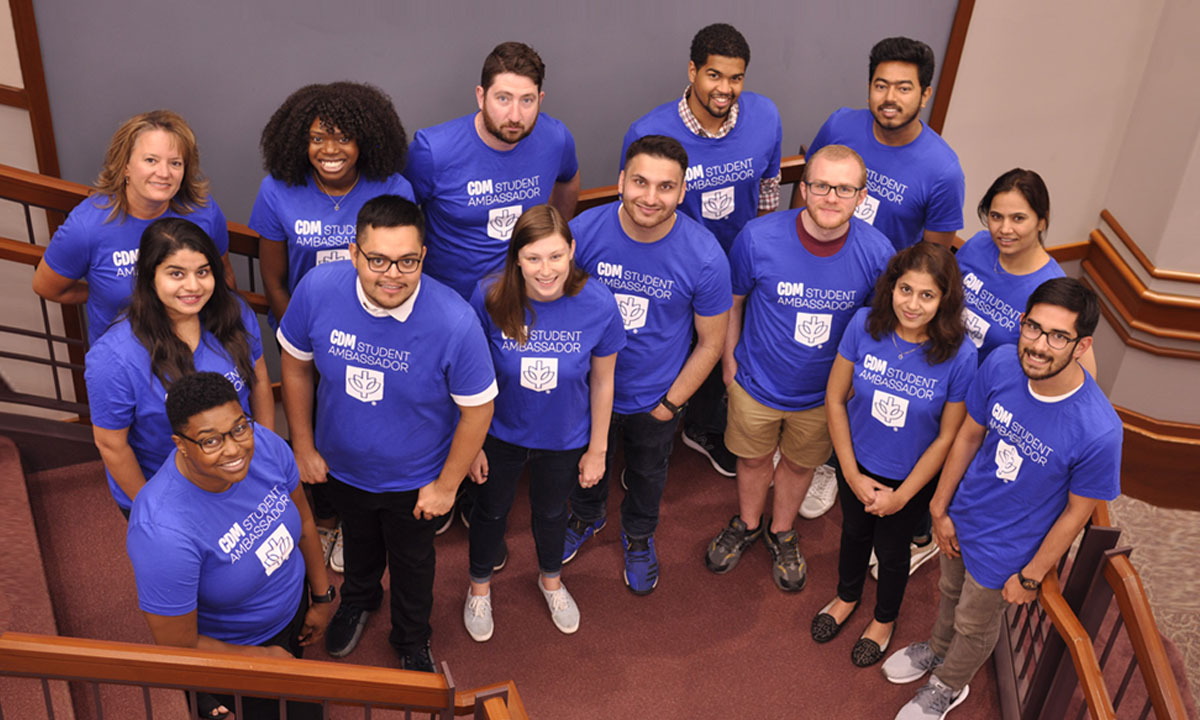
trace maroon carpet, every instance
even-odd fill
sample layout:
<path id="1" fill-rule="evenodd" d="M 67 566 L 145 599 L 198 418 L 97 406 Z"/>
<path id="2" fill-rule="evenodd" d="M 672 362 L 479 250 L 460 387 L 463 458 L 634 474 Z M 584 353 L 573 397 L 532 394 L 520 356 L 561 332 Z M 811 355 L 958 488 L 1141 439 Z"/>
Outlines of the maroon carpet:
<path id="1" fill-rule="evenodd" d="M 467 586 L 466 531 L 459 523 L 440 539 L 433 642 L 435 660 L 448 662 L 458 687 L 465 689 L 505 679 L 514 680 L 534 718 L 725 718 L 891 717 L 918 687 L 891 685 L 876 668 L 857 669 L 849 661 L 850 648 L 868 621 L 875 585 L 869 580 L 863 608 L 837 640 L 819 647 L 808 636 L 812 616 L 833 596 L 840 513 L 837 508 L 816 521 L 796 520 L 809 566 L 808 587 L 799 594 L 782 594 L 772 583 L 767 552 L 760 542 L 728 576 L 714 576 L 702 566 L 705 544 L 735 513 L 734 482 L 716 474 L 702 457 L 680 445 L 674 455 L 657 540 L 662 579 L 656 592 L 637 598 L 624 588 L 619 537 L 619 485 L 609 501 L 609 524 L 564 571 L 564 580 L 582 610 L 581 630 L 569 637 L 555 630 L 536 584 L 536 567 L 527 502 L 519 498 L 509 525 L 510 562 L 493 581 L 496 633 L 488 643 L 473 643 L 462 626 L 461 614 Z M 109 497 L 98 462 L 32 476 L 30 496 L 47 564 L 47 576 L 61 634 L 148 643 L 150 636 L 137 608 L 132 572 L 124 551 L 124 522 Z M 892 647 L 926 638 L 935 612 L 937 564 L 931 561 L 913 576 Z M 971 684 L 971 696 L 953 715 L 961 720 L 995 717 L 999 712 L 990 662 Z M 394 666 L 396 658 L 386 642 L 387 611 L 372 616 L 366 635 L 349 662 Z M 133 702 L 112 690 L 116 703 Z M 309 658 L 328 659 L 323 651 L 312 651 Z M 337 712 L 336 717 L 362 717 L 359 713 Z"/>

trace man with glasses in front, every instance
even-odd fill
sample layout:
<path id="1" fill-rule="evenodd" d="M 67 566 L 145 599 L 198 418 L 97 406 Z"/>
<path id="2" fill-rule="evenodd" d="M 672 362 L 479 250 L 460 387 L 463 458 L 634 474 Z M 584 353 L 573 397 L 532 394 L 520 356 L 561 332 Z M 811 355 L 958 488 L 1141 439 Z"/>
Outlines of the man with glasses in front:
<path id="1" fill-rule="evenodd" d="M 942 550 L 939 610 L 930 639 L 901 649 L 883 664 L 884 675 L 894 684 L 914 681 L 933 671 L 930 679 L 898 713 L 897 720 L 940 719 L 968 697 L 968 682 L 993 652 L 1007 606 L 1034 601 L 1044 576 L 1055 567 L 1100 502 L 1114 499 L 1120 492 L 1122 425 L 1108 398 L 1078 361 L 1091 346 L 1099 315 L 1097 295 L 1074 278 L 1054 278 L 1043 283 L 1030 296 L 1021 319 L 1019 344 L 999 346 L 981 365 L 965 399 L 968 414 L 950 450 L 931 504 L 933 531 Z"/>
<path id="2" fill-rule="evenodd" d="M 728 572 L 766 529 L 765 540 L 773 560 L 772 577 L 781 590 L 793 592 L 803 589 L 807 572 L 793 525 L 816 468 L 829 458 L 832 450 L 824 409 L 825 388 L 841 336 L 854 313 L 865 305 L 893 249 L 884 235 L 853 215 L 865 196 L 866 170 L 859 155 L 846 146 L 829 145 L 808 159 L 802 191 L 805 207 L 751 220 L 734 241 L 730 259 L 734 299 L 723 356 L 723 375 L 728 388 L 729 402 L 725 444 L 737 457 L 738 512 L 708 545 L 705 565 L 715 573 Z M 773 482 L 775 495 L 768 511 L 767 500 Z M 777 466 L 772 465 L 777 448 L 782 456 Z"/>
<path id="3" fill-rule="evenodd" d="M 307 483 L 325 482 L 343 517 L 345 568 L 342 600 L 326 634 L 326 648 L 333 657 L 344 657 L 356 647 L 369 616 L 382 602 L 381 578 L 385 568 L 390 569 L 391 641 L 405 669 L 435 671 L 430 646 L 435 560 L 433 519 L 450 511 L 458 486 L 485 439 L 497 387 L 486 341 L 473 309 L 450 288 L 420 273 L 425 256 L 422 213 L 415 203 L 386 194 L 368 201 L 357 215 L 356 242 L 349 246 L 350 260 L 324 264 L 303 277 L 276 334 L 282 346 L 283 395 L 292 443 L 302 479 Z M 320 410 L 314 434 L 312 419 L 314 367 L 320 378 L 317 390 Z"/>

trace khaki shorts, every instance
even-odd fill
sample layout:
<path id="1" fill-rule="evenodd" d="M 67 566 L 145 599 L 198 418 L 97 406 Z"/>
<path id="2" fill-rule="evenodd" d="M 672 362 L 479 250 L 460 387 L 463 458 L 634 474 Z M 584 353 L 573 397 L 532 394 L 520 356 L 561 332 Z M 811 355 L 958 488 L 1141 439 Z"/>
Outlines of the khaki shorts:
<path id="1" fill-rule="evenodd" d="M 831 457 L 832 447 L 823 406 L 801 411 L 782 411 L 763 405 L 749 395 L 735 380 L 728 388 L 728 415 L 725 442 L 729 451 L 741 458 L 758 458 L 771 455 L 777 447 L 788 460 L 800 467 L 813 468 L 823 464 Z"/>

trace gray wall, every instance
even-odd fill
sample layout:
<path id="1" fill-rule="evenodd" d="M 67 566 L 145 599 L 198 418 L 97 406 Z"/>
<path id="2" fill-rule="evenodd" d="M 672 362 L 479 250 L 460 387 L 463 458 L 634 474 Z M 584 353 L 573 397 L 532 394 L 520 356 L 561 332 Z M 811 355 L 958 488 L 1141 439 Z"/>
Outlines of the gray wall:
<path id="1" fill-rule="evenodd" d="M 203 169 L 212 181 L 214 195 L 230 220 L 246 222 L 263 171 L 258 146 L 261 129 L 279 103 L 301 84 L 347 79 L 375 83 L 392 96 L 408 133 L 475 110 L 473 91 L 484 56 L 500 41 L 519 40 L 534 45 L 547 65 L 544 111 L 563 120 L 576 136 L 584 188 L 615 183 L 621 139 L 630 122 L 655 105 L 679 96 L 685 86 L 689 44 L 694 31 L 711 22 L 732 22 L 746 35 L 753 53 L 745 87 L 773 98 L 783 115 L 785 156 L 808 144 L 825 117 L 839 106 L 865 106 L 868 50 L 879 38 L 903 34 L 929 43 L 942 61 L 957 0 L 904 0 L 887 4 L 865 1 L 736 3 L 709 0 L 656 4 L 626 0 L 577 4 L 519 1 L 502 6 L 450 0 L 435 4 L 362 0 L 327 3 L 269 0 L 190 2 L 147 0 L 87 3 L 78 0 L 37 0 L 35 6 L 63 178 L 91 184 L 113 131 L 127 116 L 165 106 L 186 116 L 199 138 Z"/>

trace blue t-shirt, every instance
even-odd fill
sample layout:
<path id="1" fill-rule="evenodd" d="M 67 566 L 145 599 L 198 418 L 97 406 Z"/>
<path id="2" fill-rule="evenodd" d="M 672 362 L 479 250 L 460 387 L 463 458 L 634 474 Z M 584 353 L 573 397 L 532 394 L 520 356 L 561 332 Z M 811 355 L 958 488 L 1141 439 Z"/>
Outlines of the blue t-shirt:
<path id="1" fill-rule="evenodd" d="M 1119 494 L 1123 426 L 1107 397 L 1087 372 L 1083 385 L 1073 395 L 1053 403 L 1033 397 L 1013 344 L 997 348 L 981 365 L 967 394 L 966 406 L 970 416 L 987 430 L 984 440 L 961 481 L 948 511 L 956 529 L 966 568 L 981 585 L 996 590 L 1033 558 L 1049 530 L 1066 506 L 1069 494 L 1109 501 Z"/>
<path id="2" fill-rule="evenodd" d="M 154 220 L 139 219 L 127 214 L 123 218 L 106 221 L 113 208 L 101 208 L 109 196 L 94 196 L 85 199 L 75 207 L 55 233 L 42 258 L 53 271 L 66 278 L 87 280 L 88 298 L 86 305 L 89 344 L 94 344 L 116 318 L 132 293 L 140 240 L 144 231 Z M 230 247 L 226 220 L 215 200 L 210 195 L 206 205 L 186 214 L 180 214 L 169 208 L 160 218 L 180 217 L 194 222 L 205 231 L 214 242 L 220 255 L 225 255 Z"/>
<path id="3" fill-rule="evenodd" d="M 541 113 L 531 134 L 509 151 L 493 150 L 478 137 L 473 113 L 417 132 L 411 145 L 405 173 L 425 214 L 428 252 L 423 271 L 452 288 L 464 298 L 469 298 L 479 280 L 502 267 L 515 221 L 529 207 L 548 203 L 555 183 L 570 181 L 578 171 L 574 139 L 562 121 Z"/>
<path id="4" fill-rule="evenodd" d="M 357 214 L 368 200 L 386 194 L 397 195 L 415 201 L 411 184 L 398 172 L 380 181 L 360 177 L 356 186 L 340 202 L 340 210 L 335 210 L 333 202 L 313 181 L 311 174 L 303 186 L 291 186 L 269 175 L 263 178 L 250 216 L 249 227 L 267 240 L 287 243 L 288 267 L 287 289 L 291 295 L 302 276 L 318 264 L 349 258 L 348 245 L 355 241 Z"/>
<path id="5" fill-rule="evenodd" d="M 372 314 L 364 302 L 354 265 L 346 260 L 317 266 L 301 280 L 276 334 L 283 347 L 293 357 L 314 362 L 319 376 L 315 444 L 336 479 L 370 493 L 415 490 L 435 480 L 444 466 L 459 417 L 458 405 L 480 406 L 495 397 L 495 377 L 487 344 L 477 318 L 470 306 L 449 288 L 425 276 L 406 307 L 412 310 L 402 322 L 389 314 Z"/>
<path id="6" fill-rule="evenodd" d="M 954 232 L 963 227 L 963 208 L 965 193 L 965 178 L 956 154 L 936 132 L 924 124 L 916 139 L 904 146 L 895 147 L 882 144 L 874 135 L 874 118 L 868 109 L 841 108 L 833 113 L 821 127 L 808 150 L 808 158 L 825 145 L 844 144 L 859 153 L 868 169 L 868 196 L 856 211 L 856 216 L 870 223 L 890 240 L 897 251 L 923 240 L 923 231 Z"/>
<path id="7" fill-rule="evenodd" d="M 731 248 L 734 238 L 746 223 L 758 215 L 760 180 L 779 175 L 782 152 L 782 129 L 780 115 L 774 103 L 767 97 L 747 91 L 738 96 L 738 122 L 729 134 L 719 139 L 699 136 L 685 125 L 678 111 L 678 99 L 660 105 L 632 124 L 623 141 L 620 166 L 623 170 L 626 149 L 636 140 L 647 135 L 664 135 L 678 140 L 688 152 L 689 167 L 685 176 L 688 193 L 678 208 L 706 226 L 716 237 L 727 253 Z"/>
<path id="8" fill-rule="evenodd" d="M 944 404 L 963 401 L 976 369 L 975 347 L 963 341 L 956 355 L 938 364 L 929 364 L 923 348 L 905 341 L 892 333 L 877 341 L 865 328 L 870 308 L 864 307 L 857 311 L 843 335 L 838 351 L 839 355 L 854 364 L 852 385 L 855 395 L 846 403 L 855 457 L 866 469 L 879 476 L 903 481 L 939 433 Z"/>
<path id="9" fill-rule="evenodd" d="M 733 294 L 746 297 L 741 335 L 734 354 L 738 367 L 735 380 L 752 398 L 764 405 L 783 411 L 806 410 L 823 405 L 828 377 L 842 335 L 853 314 L 868 301 L 878 275 L 882 272 L 893 250 L 883 235 L 863 221 L 852 218 L 844 246 L 831 257 L 816 257 L 803 248 L 795 227 L 801 209 L 771 213 L 748 223 L 736 239 L 730 256 Z"/>
<path id="10" fill-rule="evenodd" d="M 978 349 L 978 358 L 980 363 L 999 345 L 1017 343 L 1020 335 L 1019 318 L 1024 311 L 1029 296 L 1044 281 L 1065 276 L 1064 272 L 1053 258 L 1036 271 L 1025 275 L 1010 274 L 999 264 L 999 251 L 987 230 L 983 230 L 968 240 L 956 254 L 963 280 L 964 300 L 963 318 L 969 339 Z"/>
<path id="11" fill-rule="evenodd" d="M 184 477 L 176 467 L 176 451 L 172 451 L 161 469 L 134 502 L 127 533 L 127 551 L 134 568 L 140 609 L 148 613 L 174 617 L 196 611 L 198 633 L 229 643 L 249 646 L 264 643 L 288 625 L 299 607 L 305 585 L 306 568 L 298 544 L 301 533 L 301 516 L 291 498 L 300 481 L 290 446 L 265 427 L 255 426 L 255 448 L 245 478 L 220 494 L 203 490 Z"/>
<path id="12" fill-rule="evenodd" d="M 494 280 L 489 277 L 478 284 L 471 301 L 487 336 L 499 388 L 490 433 L 502 441 L 523 447 L 551 450 L 565 450 L 583 447 L 589 443 L 591 426 L 589 375 L 592 357 L 607 357 L 626 346 L 621 316 L 611 293 L 600 283 L 588 280 L 576 296 L 567 295 L 548 303 L 530 299 L 533 317 L 527 316 L 528 340 L 523 346 L 505 335 L 494 323 L 485 306 L 485 292 Z"/>
<path id="13" fill-rule="evenodd" d="M 622 315 L 627 344 L 616 360 L 614 411 L 625 415 L 650 411 L 659 403 L 677 377 L 688 356 L 695 316 L 716 316 L 730 309 L 732 301 L 728 259 L 713 235 L 698 222 L 679 212 L 668 235 L 653 243 L 641 243 L 627 236 L 619 221 L 620 201 L 585 211 L 569 223 L 576 241 L 576 262 L 612 291 Z"/>
<path id="14" fill-rule="evenodd" d="M 108 430 L 128 429 L 127 442 L 133 451 L 145 478 L 150 479 L 158 470 L 174 447 L 165 408 L 166 391 L 161 382 L 152 372 L 149 353 L 135 335 L 128 320 L 121 319 L 91 347 L 85 358 L 85 374 L 92 424 Z M 217 372 L 229 379 L 236 388 L 244 410 L 250 415 L 250 387 L 216 337 L 205 331 L 193 355 L 194 370 Z M 258 320 L 253 311 L 239 299 L 252 362 L 256 362 L 263 354 Z M 106 467 L 105 472 L 112 495 L 121 508 L 130 508 L 131 502 Z"/>

